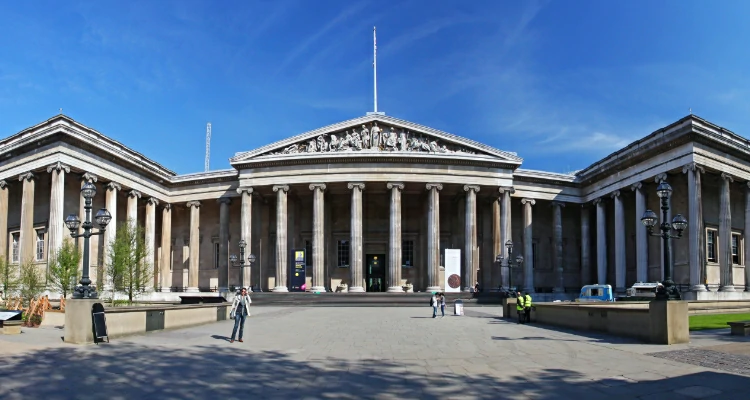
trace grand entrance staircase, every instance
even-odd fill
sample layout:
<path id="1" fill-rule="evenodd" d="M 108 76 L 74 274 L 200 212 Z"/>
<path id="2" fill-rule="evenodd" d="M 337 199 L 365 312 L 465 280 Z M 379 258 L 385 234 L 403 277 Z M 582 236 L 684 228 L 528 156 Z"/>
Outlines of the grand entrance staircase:
<path id="1" fill-rule="evenodd" d="M 318 294 L 298 292 L 286 293 L 254 292 L 250 294 L 253 306 L 293 306 L 316 307 L 361 307 L 365 306 L 380 307 L 429 307 L 431 293 L 405 293 L 401 294 L 381 293 L 322 293 Z M 446 293 L 446 306 L 453 306 L 455 300 L 462 300 L 465 307 L 499 306 L 501 302 L 500 293 Z"/>

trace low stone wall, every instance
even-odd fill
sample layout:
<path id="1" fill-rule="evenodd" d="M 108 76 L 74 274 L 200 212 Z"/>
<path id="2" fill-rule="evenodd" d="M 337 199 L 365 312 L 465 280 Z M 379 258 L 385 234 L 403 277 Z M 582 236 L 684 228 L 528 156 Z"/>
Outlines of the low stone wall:
<path id="1" fill-rule="evenodd" d="M 685 343 L 689 342 L 688 303 L 684 301 L 655 302 L 648 302 L 587 304 L 583 303 L 536 303 L 531 314 L 532 322 L 562 327 L 575 330 L 606 333 L 611 335 L 632 338 L 655 344 L 668 344 Z M 517 318 L 516 310 L 516 299 L 507 299 L 504 305 L 504 315 L 511 319 Z"/>
<path id="2" fill-rule="evenodd" d="M 702 314 L 716 314 L 739 313 L 750 313 L 750 300 L 714 301 L 708 300 L 710 301 L 689 301 L 689 312 L 691 315 Z"/>
<path id="3" fill-rule="evenodd" d="M 173 329 L 199 325 L 228 319 L 231 303 L 217 303 L 213 304 L 177 305 L 154 307 L 117 307 L 105 308 L 107 331 L 110 339 L 165 329 Z M 99 300 L 70 300 L 66 306 L 64 342 L 77 344 L 94 343 L 94 336 L 91 309 L 94 304 L 100 302 Z"/>

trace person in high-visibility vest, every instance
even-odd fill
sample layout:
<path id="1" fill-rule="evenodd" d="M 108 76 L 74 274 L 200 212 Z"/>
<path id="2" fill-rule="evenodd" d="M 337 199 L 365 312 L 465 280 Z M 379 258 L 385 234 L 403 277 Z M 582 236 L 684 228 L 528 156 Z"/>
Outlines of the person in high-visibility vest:
<path id="1" fill-rule="evenodd" d="M 524 309 L 525 321 L 530 324 L 530 316 L 532 304 L 532 298 L 529 293 L 530 292 L 525 292 L 524 301 Z"/>
<path id="2" fill-rule="evenodd" d="M 517 309 L 518 320 L 518 324 L 524 323 L 525 318 L 524 317 L 524 308 L 525 300 L 524 296 L 522 296 L 520 291 L 518 291 L 517 294 L 517 305 L 516 309 Z"/>

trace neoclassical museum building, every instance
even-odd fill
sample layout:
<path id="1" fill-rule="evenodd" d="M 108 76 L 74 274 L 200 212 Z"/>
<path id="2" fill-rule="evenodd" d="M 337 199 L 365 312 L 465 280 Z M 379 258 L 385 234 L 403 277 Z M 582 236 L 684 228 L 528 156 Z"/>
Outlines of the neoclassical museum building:
<path id="1" fill-rule="evenodd" d="M 745 233 L 750 232 L 750 140 L 691 114 L 654 132 L 582 170 L 567 174 L 522 169 L 522 157 L 463 137 L 377 113 L 316 129 L 254 150 L 238 153 L 230 161 L 232 169 L 180 175 L 101 133 L 61 114 L 0 141 L 0 242 L 11 266 L 31 260 L 42 268 L 70 234 L 63 222 L 66 214 L 82 214 L 81 184 L 95 183 L 94 211 L 105 206 L 114 216 L 104 236 L 91 238 L 92 279 L 106 285 L 103 267 L 116 227 L 131 219 L 143 226 L 155 274 L 155 292 L 221 292 L 243 284 L 260 291 L 286 292 L 300 288 L 298 276 L 303 276 L 307 291 L 394 292 L 445 289 L 446 253 L 459 268 L 460 291 L 478 284 L 484 291 L 512 285 L 538 293 L 577 293 L 583 284 L 606 283 L 621 291 L 637 282 L 663 280 L 662 238 L 649 236 L 639 219 L 648 208 L 661 215 L 657 184 L 666 180 L 673 188 L 668 219 L 681 213 L 689 223 L 681 238 L 673 240 L 673 277 L 686 298 L 723 299 L 750 297 L 749 245 L 745 244 Z M 238 268 L 229 256 L 240 254 L 239 241 L 246 241 L 245 257 L 256 256 L 251 268 Z M 507 263 L 523 255 L 523 264 Z"/>

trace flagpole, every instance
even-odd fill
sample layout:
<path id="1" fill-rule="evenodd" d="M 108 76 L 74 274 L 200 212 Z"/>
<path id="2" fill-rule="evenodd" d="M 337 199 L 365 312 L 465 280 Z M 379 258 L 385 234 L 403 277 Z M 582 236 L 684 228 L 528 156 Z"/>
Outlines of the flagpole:
<path id="1" fill-rule="evenodd" d="M 377 97 L 377 55 L 376 32 L 376 28 L 374 25 L 373 30 L 373 42 L 374 48 L 373 59 L 374 81 L 374 111 L 376 114 L 378 110 L 377 107 L 377 102 L 378 104 Z"/>

